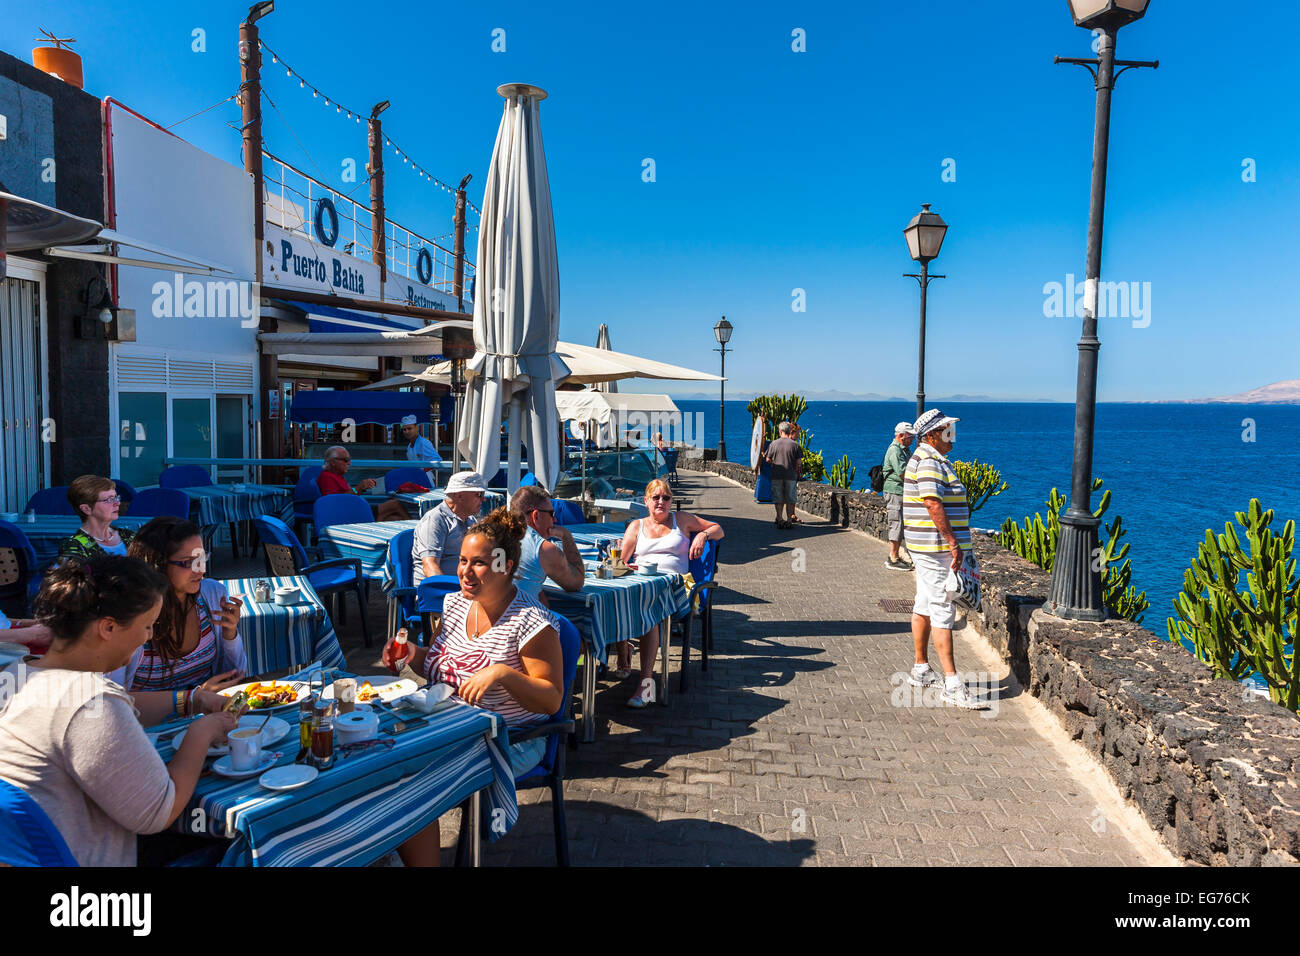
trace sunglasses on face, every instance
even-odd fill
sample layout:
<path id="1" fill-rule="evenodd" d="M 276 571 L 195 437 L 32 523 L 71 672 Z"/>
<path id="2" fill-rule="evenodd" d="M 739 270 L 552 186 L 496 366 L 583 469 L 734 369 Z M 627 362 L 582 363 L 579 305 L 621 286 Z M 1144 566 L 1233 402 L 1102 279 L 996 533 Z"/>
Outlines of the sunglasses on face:
<path id="1" fill-rule="evenodd" d="M 544 509 L 540 508 L 536 508 L 532 510 L 539 512 L 554 515 L 554 509 L 550 508 Z"/>
<path id="2" fill-rule="evenodd" d="M 658 501 L 672 501 L 672 495 L 652 495 L 654 496 L 649 496 L 649 500 Z"/>
<path id="3" fill-rule="evenodd" d="M 203 552 L 182 560 L 178 559 L 169 559 L 168 564 L 182 570 L 187 570 L 202 571 L 208 566 L 211 556 L 211 552 Z"/>

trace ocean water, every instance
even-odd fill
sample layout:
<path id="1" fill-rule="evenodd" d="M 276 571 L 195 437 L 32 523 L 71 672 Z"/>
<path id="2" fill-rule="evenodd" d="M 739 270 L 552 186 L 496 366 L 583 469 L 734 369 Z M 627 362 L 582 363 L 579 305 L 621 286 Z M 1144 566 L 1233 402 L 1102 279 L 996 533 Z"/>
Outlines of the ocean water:
<path id="1" fill-rule="evenodd" d="M 1136 585 L 1152 602 L 1142 623 L 1163 637 L 1182 578 L 1208 528 L 1218 533 L 1255 497 L 1276 513 L 1274 527 L 1279 531 L 1288 519 L 1300 519 L 1300 406 L 1254 405 L 1180 405 L 1105 403 L 1097 405 L 1093 472 L 1113 494 L 1104 521 L 1122 515 Z M 972 518 L 973 527 L 995 529 L 1008 517 L 1018 521 L 1044 508 L 1052 486 L 1068 496 L 1071 473 L 1074 409 L 1073 404 L 944 403 L 944 412 L 960 418 L 951 458 L 987 462 L 1000 469 L 1009 489 L 986 503 Z M 827 468 L 846 453 L 856 467 L 855 489 L 869 485 L 868 469 L 882 460 L 896 422 L 915 418 L 915 403 L 812 402 L 798 423 L 813 435 L 809 446 L 822 450 Z M 743 402 L 726 402 L 727 459 L 748 464 L 752 423 Z M 702 417 L 704 446 L 716 445 L 719 409 L 718 402 L 679 401 L 682 412 Z"/>

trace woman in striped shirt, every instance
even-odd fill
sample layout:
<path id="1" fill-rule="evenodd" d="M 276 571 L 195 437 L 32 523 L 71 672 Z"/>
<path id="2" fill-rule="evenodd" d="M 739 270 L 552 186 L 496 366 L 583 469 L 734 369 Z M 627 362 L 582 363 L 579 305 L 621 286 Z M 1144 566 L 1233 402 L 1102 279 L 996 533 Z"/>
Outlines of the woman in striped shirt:
<path id="1" fill-rule="evenodd" d="M 500 713 L 508 728 L 524 728 L 542 721 L 559 710 L 563 697 L 563 664 L 556 617 L 534 597 L 516 587 L 513 580 L 519 561 L 526 524 L 521 517 L 501 507 L 471 527 L 461 545 L 458 569 L 461 592 L 446 596 L 441 623 L 428 648 L 415 648 L 408 664 L 431 683 L 448 683 L 465 702 Z M 405 865 L 437 865 L 440 847 L 437 821 L 399 848 Z M 545 737 L 510 745 L 510 759 L 516 776 L 536 766 L 545 752 Z M 384 649 L 382 661 L 391 667 L 395 642 L 390 640 Z"/>

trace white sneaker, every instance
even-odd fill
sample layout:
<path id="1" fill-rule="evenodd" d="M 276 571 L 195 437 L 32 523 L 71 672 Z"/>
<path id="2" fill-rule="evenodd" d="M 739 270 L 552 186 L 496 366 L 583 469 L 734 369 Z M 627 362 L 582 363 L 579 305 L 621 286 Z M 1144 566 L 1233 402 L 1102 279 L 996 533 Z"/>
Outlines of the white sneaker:
<path id="1" fill-rule="evenodd" d="M 927 667 L 924 671 L 919 672 L 914 668 L 909 672 L 908 679 L 908 683 L 917 687 L 940 687 L 944 684 L 942 680 L 933 668 Z"/>
<path id="2" fill-rule="evenodd" d="M 976 710 L 985 708 L 986 704 L 971 697 L 965 684 L 961 683 L 952 688 L 946 687 L 939 698 L 944 702 L 963 709 Z"/>
<path id="3" fill-rule="evenodd" d="M 628 706 L 636 708 L 642 708 L 651 703 L 656 702 L 656 695 L 655 684 L 653 678 L 644 678 L 640 683 L 637 692 L 628 701 Z"/>

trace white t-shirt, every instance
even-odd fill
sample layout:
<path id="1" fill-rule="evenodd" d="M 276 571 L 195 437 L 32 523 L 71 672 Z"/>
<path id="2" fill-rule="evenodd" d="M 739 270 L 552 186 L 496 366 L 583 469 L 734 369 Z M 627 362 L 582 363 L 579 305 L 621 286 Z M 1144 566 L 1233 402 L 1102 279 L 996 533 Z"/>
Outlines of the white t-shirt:
<path id="1" fill-rule="evenodd" d="M 426 437 L 422 435 L 417 435 L 413 442 L 408 443 L 406 457 L 408 461 L 442 461 L 432 442 Z M 436 477 L 434 471 L 426 470 L 425 473 L 429 480 L 429 488 L 436 487 Z"/>

